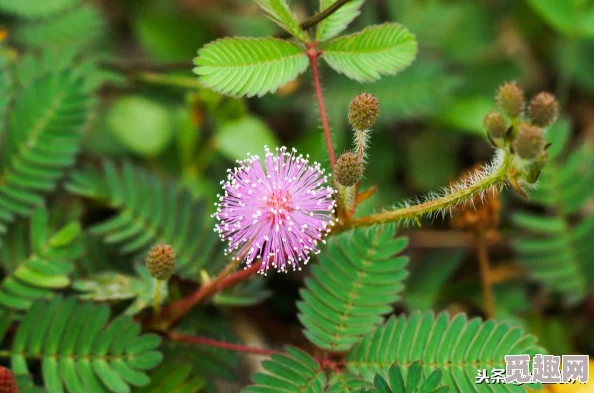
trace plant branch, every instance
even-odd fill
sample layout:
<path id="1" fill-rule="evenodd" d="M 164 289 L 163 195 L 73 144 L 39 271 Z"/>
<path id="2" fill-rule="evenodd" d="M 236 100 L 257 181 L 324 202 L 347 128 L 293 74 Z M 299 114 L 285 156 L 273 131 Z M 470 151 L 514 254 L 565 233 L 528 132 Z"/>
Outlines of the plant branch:
<path id="1" fill-rule="evenodd" d="M 477 181 L 465 187 L 454 190 L 440 197 L 432 199 L 420 204 L 409 206 L 364 217 L 346 220 L 335 226 L 330 234 L 337 234 L 355 228 L 403 221 L 404 220 L 418 220 L 421 216 L 445 209 L 451 208 L 475 196 L 493 189 L 502 188 L 507 179 L 507 172 L 511 159 L 511 155 L 506 155 L 500 165 L 489 174 Z"/>
<path id="2" fill-rule="evenodd" d="M 232 260 L 216 278 L 209 282 L 202 285 L 192 293 L 177 301 L 171 304 L 159 315 L 158 322 L 154 327 L 158 330 L 167 330 L 174 325 L 195 306 L 209 296 L 226 288 L 244 280 L 251 275 L 258 271 L 261 265 L 261 261 L 253 264 L 248 268 L 232 274 L 233 270 L 238 266 L 242 259 L 239 255 Z"/>
<path id="3" fill-rule="evenodd" d="M 336 0 L 332 5 L 310 17 L 301 23 L 300 26 L 303 30 L 307 30 L 314 27 L 337 11 L 352 0 Z M 289 38 L 290 34 L 287 32 L 282 32 L 276 35 L 279 38 Z"/>
<path id="4" fill-rule="evenodd" d="M 311 66 L 318 106 L 324 134 L 329 156 L 331 168 L 334 168 L 336 159 L 329 127 L 327 115 L 324 103 L 319 73 L 317 65 L 317 60 L 319 53 L 314 45 L 310 46 L 307 54 L 309 58 Z"/>
<path id="5" fill-rule="evenodd" d="M 225 342 L 215 340 L 201 337 L 186 335 L 173 331 L 166 334 L 168 338 L 174 341 L 179 341 L 194 344 L 220 348 L 243 353 L 262 355 L 283 354 L 283 352 L 272 350 L 263 349 Z"/>

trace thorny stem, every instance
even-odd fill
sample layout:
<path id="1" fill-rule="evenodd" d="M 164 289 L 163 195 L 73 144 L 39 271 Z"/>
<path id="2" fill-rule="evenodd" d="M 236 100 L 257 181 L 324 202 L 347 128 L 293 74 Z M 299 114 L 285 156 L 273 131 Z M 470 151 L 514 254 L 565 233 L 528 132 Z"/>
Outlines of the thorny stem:
<path id="1" fill-rule="evenodd" d="M 480 271 L 484 303 L 485 313 L 488 320 L 494 318 L 494 305 L 492 289 L 492 283 L 490 277 L 490 270 L 488 258 L 486 239 L 484 231 L 476 232 L 478 259 L 480 267 Z"/>
<path id="2" fill-rule="evenodd" d="M 207 297 L 237 283 L 242 281 L 259 270 L 262 261 L 253 264 L 248 268 L 231 274 L 241 261 L 241 257 L 237 255 L 216 278 L 209 282 L 202 285 L 192 293 L 168 306 L 163 312 L 159 322 L 155 327 L 159 330 L 166 330 L 175 324 L 195 306 Z"/>
<path id="3" fill-rule="evenodd" d="M 329 127 L 328 120 L 323 98 L 319 73 L 317 64 L 317 60 L 319 53 L 316 48 L 316 42 L 308 47 L 307 55 L 310 61 L 318 105 L 322 124 L 330 161 L 331 168 L 334 168 L 336 160 Z"/>
<path id="4" fill-rule="evenodd" d="M 454 206 L 466 200 L 472 196 L 496 186 L 502 186 L 506 183 L 508 167 L 511 159 L 507 154 L 498 168 L 484 178 L 469 186 L 417 205 L 409 206 L 394 210 L 358 218 L 343 221 L 338 223 L 334 228 L 330 234 L 332 235 L 340 233 L 353 228 L 364 227 L 395 222 L 410 219 L 417 219 L 423 215 L 446 208 Z"/>

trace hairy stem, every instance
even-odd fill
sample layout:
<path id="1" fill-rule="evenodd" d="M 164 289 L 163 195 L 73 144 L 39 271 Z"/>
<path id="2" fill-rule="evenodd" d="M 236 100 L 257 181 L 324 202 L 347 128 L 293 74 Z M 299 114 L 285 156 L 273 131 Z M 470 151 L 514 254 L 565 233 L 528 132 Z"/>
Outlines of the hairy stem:
<path id="1" fill-rule="evenodd" d="M 511 156 L 506 155 L 498 167 L 481 179 L 465 187 L 453 190 L 440 197 L 435 198 L 419 204 L 405 207 L 364 217 L 346 220 L 335 226 L 331 234 L 337 234 L 350 229 L 403 221 L 404 220 L 416 220 L 420 217 L 427 214 L 456 206 L 472 197 L 481 193 L 486 192 L 498 186 L 502 187 L 505 183 L 507 178 L 507 171 L 511 161 Z"/>
<path id="2" fill-rule="evenodd" d="M 317 100 L 324 134 L 329 156 L 331 168 L 334 168 L 336 159 L 329 127 L 327 115 L 324 103 L 319 73 L 317 63 L 317 59 L 319 54 L 314 44 L 309 49 L 307 53 L 311 66 Z"/>
<path id="3" fill-rule="evenodd" d="M 478 258 L 480 269 L 481 281 L 485 313 L 488 320 L 494 318 L 494 305 L 492 287 L 492 283 L 490 277 L 490 270 L 488 257 L 486 240 L 484 230 L 476 234 Z"/>

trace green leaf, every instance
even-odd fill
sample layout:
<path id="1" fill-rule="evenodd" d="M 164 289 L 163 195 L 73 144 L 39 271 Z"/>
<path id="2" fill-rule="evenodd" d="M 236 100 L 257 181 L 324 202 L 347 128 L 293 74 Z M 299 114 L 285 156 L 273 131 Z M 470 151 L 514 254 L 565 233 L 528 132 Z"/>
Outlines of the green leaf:
<path id="1" fill-rule="evenodd" d="M 377 80 L 383 75 L 395 75 L 410 65 L 416 57 L 417 51 L 417 43 L 414 35 L 401 25 L 393 23 L 385 23 L 385 24 L 369 27 L 360 32 L 335 39 L 329 42 L 323 50 L 322 56 L 334 70 L 350 78 L 360 82 L 371 82 Z"/>
<path id="2" fill-rule="evenodd" d="M 16 24 L 14 34 L 14 40 L 23 45 L 29 46 L 41 49 L 54 48 L 71 48 L 75 47 L 80 48 L 93 46 L 106 34 L 106 25 L 100 12 L 94 7 L 88 4 L 80 4 L 79 6 L 69 9 L 65 12 L 48 19 L 38 19 Z"/>
<path id="3" fill-rule="evenodd" d="M 225 38 L 208 44 L 198 51 L 198 57 L 194 59 L 194 72 L 199 75 L 199 79 L 201 83 L 217 92 L 234 96 L 244 96 L 251 97 L 256 95 L 261 96 L 269 92 L 274 92 L 280 87 L 293 80 L 307 69 L 308 59 L 302 48 L 291 42 L 273 38 Z"/>
<path id="4" fill-rule="evenodd" d="M 140 96 L 129 96 L 120 98 L 114 102 L 107 114 L 107 126 L 116 138 L 125 146 L 133 152 L 145 156 L 155 156 L 162 152 L 167 146 L 173 137 L 173 131 L 172 122 L 167 108 L 156 102 Z"/>
<path id="5" fill-rule="evenodd" d="M 322 41 L 330 39 L 336 36 L 348 27 L 348 25 L 361 14 L 360 9 L 364 2 L 364 0 L 352 0 L 345 4 L 338 10 L 318 24 L 316 34 L 316 38 L 318 41 Z M 320 12 L 326 9 L 333 4 L 336 0 L 320 0 Z"/>
<path id="6" fill-rule="evenodd" d="M 408 261 L 407 257 L 394 255 L 403 251 L 407 243 L 406 237 L 394 239 L 394 226 L 387 226 L 382 229 L 376 227 L 366 231 L 359 230 L 352 234 L 344 234 L 330 240 L 324 252 L 320 257 L 320 264 L 312 266 L 312 277 L 306 279 L 305 283 L 306 289 L 301 291 L 302 300 L 296 305 L 300 311 L 299 318 L 306 329 L 303 334 L 313 343 L 319 347 L 334 351 L 343 351 L 349 349 L 362 336 L 383 322 L 383 316 L 392 310 L 392 304 L 399 299 L 399 294 L 404 288 L 402 282 L 408 274 L 405 268 Z"/>
<path id="7" fill-rule="evenodd" d="M 200 378 L 192 376 L 193 368 L 192 364 L 176 361 L 171 362 L 166 362 L 156 369 L 151 376 L 151 383 L 144 387 L 134 390 L 134 393 L 159 393 L 163 392 L 180 393 L 199 393 L 204 387 L 204 380 Z"/>
<path id="8" fill-rule="evenodd" d="M 514 216 L 514 221 L 520 232 L 514 238 L 514 246 L 520 263 L 526 270 L 529 276 L 538 281 L 554 292 L 562 294 L 568 303 L 575 304 L 581 301 L 593 289 L 594 277 L 594 257 L 592 239 L 594 235 L 594 214 L 586 213 L 577 222 L 573 215 L 583 209 L 594 194 L 594 150 L 590 144 L 583 144 L 566 157 L 562 154 L 570 139 L 570 123 L 564 120 L 560 120 L 547 131 L 547 140 L 552 143 L 550 150 L 551 161 L 547 163 L 539 178 L 539 187 L 529 192 L 529 201 L 546 209 L 544 214 L 531 211 L 517 212 Z"/>
<path id="9" fill-rule="evenodd" d="M 326 378 L 325 374 L 316 361 L 304 352 L 298 349 L 290 347 L 286 347 L 287 355 L 273 354 L 271 359 L 262 363 L 262 367 L 267 371 L 267 374 L 257 373 L 252 376 L 253 384 L 242 390 L 242 393 L 284 393 L 288 392 L 319 393 L 323 393 L 326 382 Z"/>
<path id="10" fill-rule="evenodd" d="M 436 370 L 441 370 L 443 377 L 443 384 L 449 386 L 452 393 L 477 393 L 484 392 L 483 388 L 475 383 L 475 378 L 479 369 L 505 368 L 505 355 L 545 353 L 544 349 L 536 346 L 536 337 L 524 334 L 522 329 L 492 320 L 482 322 L 480 318 L 467 319 L 466 315 L 461 314 L 451 317 L 445 312 L 436 316 L 431 312 L 415 312 L 410 315 L 390 318 L 386 323 L 364 337 L 347 355 L 346 364 L 348 372 L 373 382 L 377 374 L 387 380 L 391 365 L 398 365 L 404 377 L 409 385 L 412 379 L 418 378 L 412 368 L 417 360 L 422 367 L 422 374 L 431 385 L 435 384 L 436 377 L 430 374 Z M 526 387 L 539 388 L 540 384 L 512 385 L 501 385 L 491 384 L 492 393 L 525 392 Z"/>
<path id="11" fill-rule="evenodd" d="M 29 373 L 27 359 L 34 363 L 40 361 L 45 388 L 51 393 L 63 392 L 70 393 L 78 393 L 85 391 L 96 393 L 109 393 L 130 392 L 130 385 L 137 386 L 146 385 L 149 381 L 144 371 L 151 369 L 161 362 L 162 356 L 156 349 L 160 344 L 160 339 L 151 340 L 150 345 L 143 345 L 142 351 L 132 352 L 138 343 L 153 335 L 140 334 L 140 326 L 128 317 L 119 317 L 106 326 L 109 316 L 109 309 L 104 306 L 77 302 L 72 298 L 66 300 L 58 297 L 49 302 L 37 300 L 18 327 L 12 349 L 12 366 L 14 370 L 19 370 L 19 374 Z M 145 362 L 147 367 L 137 367 L 138 359 L 150 359 L 151 363 Z M 36 348 L 32 345 L 39 340 L 43 343 L 42 347 Z M 93 347 L 88 344 L 95 342 Z"/>
<path id="12" fill-rule="evenodd" d="M 256 3 L 266 12 L 267 12 L 270 19 L 283 29 L 299 39 L 303 41 L 307 40 L 304 32 L 297 21 L 296 16 L 291 11 L 285 0 L 256 0 Z"/>
<path id="13" fill-rule="evenodd" d="M 106 203 L 119 213 L 90 227 L 91 233 L 104 239 L 105 243 L 115 246 L 123 254 L 136 254 L 138 258 L 144 258 L 149 248 L 157 243 L 169 243 L 177 253 L 176 273 L 195 278 L 201 269 L 216 269 L 225 261 L 217 234 L 212 229 L 212 219 L 208 213 L 206 203 L 203 199 L 194 199 L 187 189 L 179 189 L 177 183 L 169 179 L 163 179 L 127 162 L 119 169 L 110 161 L 104 161 L 100 171 L 90 166 L 73 173 L 67 188 L 70 192 Z"/>
<path id="14" fill-rule="evenodd" d="M 454 102 L 443 110 L 442 114 L 437 117 L 437 120 L 441 125 L 461 130 L 470 134 L 486 137 L 483 126 L 483 121 L 485 114 L 496 108 L 491 97 L 475 96 L 468 98 L 461 98 Z"/>
<path id="15" fill-rule="evenodd" d="M 0 10 L 6 13 L 10 13 L 23 18 L 37 18 L 49 16 L 64 10 L 77 4 L 79 0 L 47 0 L 40 2 L 37 0 L 21 0 L 17 1 L 11 0 L 0 0 Z"/>
<path id="16" fill-rule="evenodd" d="M 441 370 L 435 370 L 425 378 L 422 373 L 422 366 L 420 361 L 414 361 L 407 369 L 394 365 L 390 368 L 388 373 L 389 377 L 389 384 L 380 374 L 376 374 L 374 381 L 375 388 L 377 393 L 445 393 L 449 392 L 449 387 L 440 384 L 442 379 L 442 374 Z M 403 374 L 407 374 L 408 378 L 405 386 Z"/>
<path id="17" fill-rule="evenodd" d="M 223 123 L 216 134 L 216 141 L 218 150 L 229 159 L 233 160 L 244 159 L 248 153 L 264 156 L 264 145 L 272 149 L 280 145 L 280 143 L 275 134 L 265 122 L 253 116 L 245 116 L 238 120 Z"/>
<path id="18" fill-rule="evenodd" d="M 50 298 L 54 295 L 53 291 L 67 287 L 70 283 L 70 275 L 74 269 L 74 262 L 82 254 L 83 250 L 79 237 L 80 231 L 80 225 L 77 221 L 67 225 L 65 229 L 75 227 L 76 231 L 64 235 L 64 229 L 53 235 L 46 236 L 50 231 L 44 206 L 38 208 L 31 219 L 29 231 L 30 245 L 23 240 L 17 241 L 17 239 L 27 239 L 27 229 L 21 221 L 11 231 L 4 246 L 0 251 L 0 255 L 5 273 L 0 285 L 0 309 L 23 311 L 28 310 L 36 299 Z M 61 241 L 55 241 L 57 237 L 62 237 Z"/>
<path id="19" fill-rule="evenodd" d="M 17 63 L 12 82 L 15 88 L 12 92 L 10 100 L 11 109 L 6 118 L 8 137 L 4 139 L 0 159 L 0 233 L 4 233 L 6 224 L 12 222 L 16 216 L 29 216 L 43 201 L 43 194 L 54 189 L 66 169 L 72 165 L 79 147 L 82 129 L 86 124 L 95 102 L 93 95 L 95 86 L 90 85 L 88 78 L 94 71 L 90 63 L 77 64 L 73 62 L 73 52 L 60 52 L 48 51 L 41 57 L 27 56 Z"/>

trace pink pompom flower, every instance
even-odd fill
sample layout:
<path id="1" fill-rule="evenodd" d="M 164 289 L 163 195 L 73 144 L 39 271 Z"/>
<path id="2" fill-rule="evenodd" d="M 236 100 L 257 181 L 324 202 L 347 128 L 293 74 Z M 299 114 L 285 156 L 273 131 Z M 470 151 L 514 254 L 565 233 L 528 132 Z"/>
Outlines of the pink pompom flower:
<path id="1" fill-rule="evenodd" d="M 224 195 L 218 195 L 217 211 L 212 215 L 219 221 L 214 227 L 223 241 L 228 241 L 227 254 L 237 250 L 234 258 L 241 258 L 249 267 L 256 258 L 262 259 L 262 265 L 258 272 L 266 275 L 271 265 L 281 272 L 287 272 L 289 267 L 296 271 L 308 262 L 311 253 L 319 254 L 318 242 L 326 243 L 323 239 L 335 222 L 334 214 L 336 205 L 333 197 L 334 189 L 328 185 L 328 177 L 318 163 L 309 164 L 308 157 L 297 156 L 295 148 L 289 153 L 285 147 L 276 149 L 274 154 L 265 146 L 266 153 L 263 165 L 259 156 L 248 154 L 249 159 L 238 161 L 239 166 L 229 172 L 227 181 L 222 181 Z"/>

